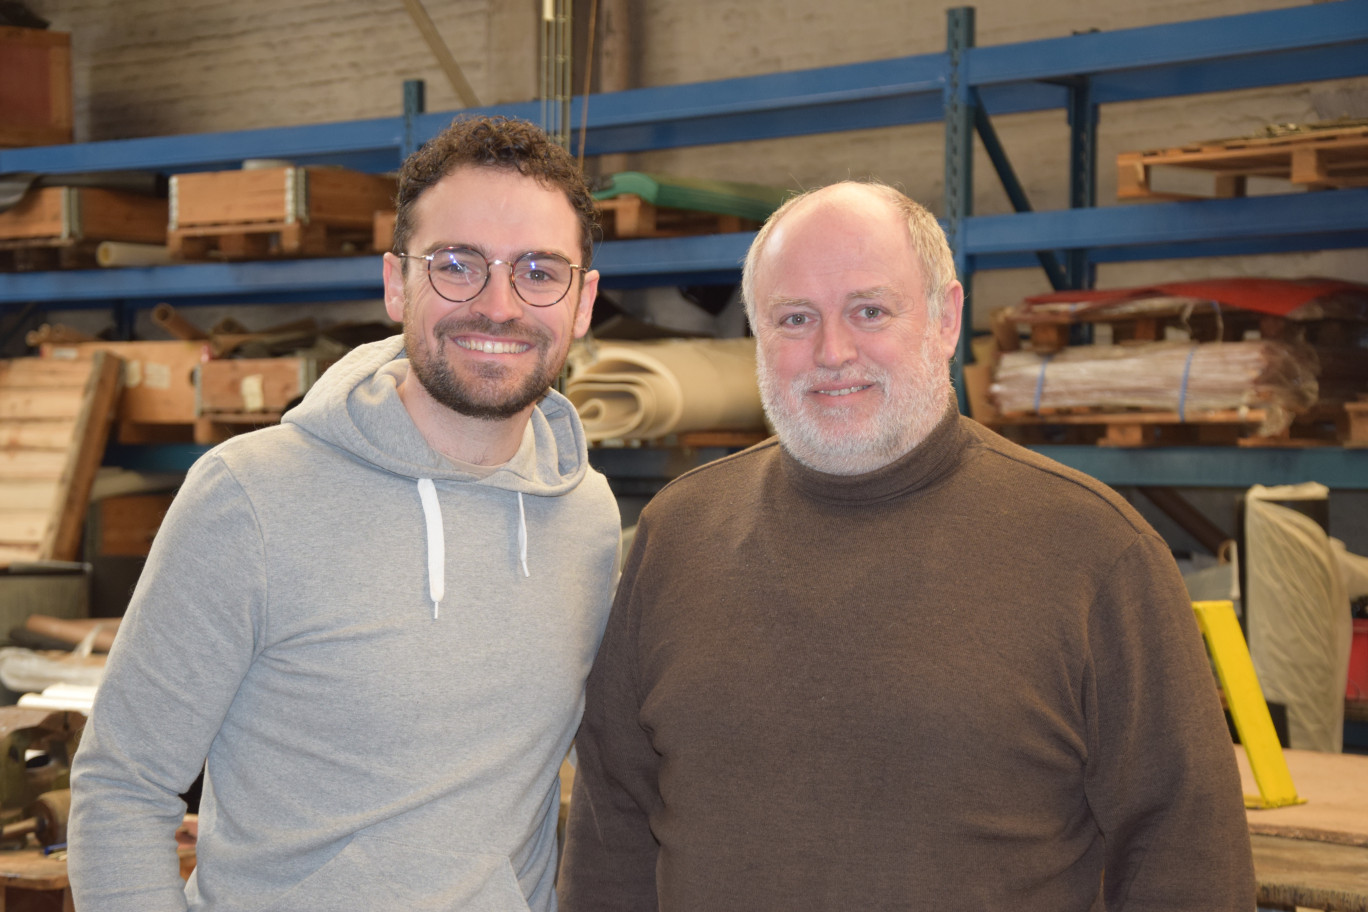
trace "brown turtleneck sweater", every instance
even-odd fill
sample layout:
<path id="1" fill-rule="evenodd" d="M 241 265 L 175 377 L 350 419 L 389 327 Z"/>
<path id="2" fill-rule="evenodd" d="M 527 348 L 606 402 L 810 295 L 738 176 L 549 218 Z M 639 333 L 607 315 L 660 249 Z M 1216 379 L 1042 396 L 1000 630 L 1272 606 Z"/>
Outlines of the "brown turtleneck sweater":
<path id="1" fill-rule="evenodd" d="M 841 478 L 797 464 L 773 441 L 702 467 L 668 485 L 644 511 L 588 688 L 561 886 L 563 912 L 787 912 L 932 908 L 939 910 L 1251 910 L 1255 903 L 1250 847 L 1233 752 L 1190 603 L 1166 545 L 1118 495 L 1098 482 L 1006 441 L 952 412 L 903 459 L 874 473 Z"/>

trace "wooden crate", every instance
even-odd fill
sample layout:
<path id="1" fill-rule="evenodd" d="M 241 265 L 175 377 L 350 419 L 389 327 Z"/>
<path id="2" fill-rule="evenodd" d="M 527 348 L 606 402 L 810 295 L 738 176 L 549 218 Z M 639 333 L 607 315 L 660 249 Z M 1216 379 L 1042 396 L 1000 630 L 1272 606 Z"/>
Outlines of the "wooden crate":
<path id="1" fill-rule="evenodd" d="M 307 357 L 252 358 L 206 361 L 199 373 L 198 387 L 199 411 L 201 417 L 225 423 L 242 422 L 261 424 L 276 422 L 287 408 L 310 388 L 327 365 Z"/>
<path id="2" fill-rule="evenodd" d="M 168 244 L 173 255 L 185 259 L 246 259 L 279 256 L 315 256 L 372 252 L 376 212 L 392 208 L 396 184 L 393 178 L 330 167 L 284 167 L 174 175 L 170 182 L 171 205 Z"/>
<path id="3" fill-rule="evenodd" d="M 120 358 L 124 365 L 124 388 L 118 404 L 118 440 L 122 443 L 182 442 L 195 439 L 194 428 L 198 416 L 197 405 L 196 372 L 210 358 L 206 341 L 174 341 L 86 342 L 71 344 L 44 344 L 41 349 L 43 356 L 54 360 L 77 361 L 91 359 L 97 352 L 108 352 Z"/>
<path id="4" fill-rule="evenodd" d="M 120 361 L 106 352 L 97 352 L 87 360 L 63 363 L 33 357 L 0 362 L 0 565 L 39 560 L 76 560 L 91 487 L 101 461 L 119 389 Z"/>
<path id="5" fill-rule="evenodd" d="M 41 269 L 94 266 L 96 246 L 104 240 L 164 245 L 166 238 L 167 200 L 128 192 L 86 187 L 42 187 L 27 193 L 17 205 L 0 213 L 0 264 L 17 269 Z"/>
<path id="6" fill-rule="evenodd" d="M 48 145 L 72 142 L 72 103 L 70 37 L 67 33 L 28 28 L 0 27 L 0 147 Z"/>
<path id="7" fill-rule="evenodd" d="M 147 557 L 152 541 L 174 497 L 173 493 L 140 493 L 105 497 L 95 502 L 90 513 L 91 528 L 89 538 L 91 557 Z"/>
<path id="8" fill-rule="evenodd" d="M 1170 148 L 1118 154 L 1118 199 L 1183 199 L 1204 198 L 1201 194 L 1155 190 L 1152 185 L 1155 168 L 1173 168 L 1203 171 L 1214 175 L 1213 198 L 1244 197 L 1249 177 L 1279 178 L 1310 189 L 1368 186 L 1368 124 L 1338 128 L 1312 129 L 1284 135 L 1208 141 Z"/>
<path id="9" fill-rule="evenodd" d="M 612 198 L 595 201 L 604 239 L 661 238 L 704 234 L 731 233 L 758 229 L 760 222 L 733 215 L 659 207 L 634 194 L 623 194 Z"/>

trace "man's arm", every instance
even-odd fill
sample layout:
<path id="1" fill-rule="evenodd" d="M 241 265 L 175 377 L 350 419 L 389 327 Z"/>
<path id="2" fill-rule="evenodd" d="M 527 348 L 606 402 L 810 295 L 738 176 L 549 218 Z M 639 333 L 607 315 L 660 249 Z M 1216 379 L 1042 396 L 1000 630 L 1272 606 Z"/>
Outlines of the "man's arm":
<path id="1" fill-rule="evenodd" d="M 252 658 L 263 583 L 262 546 L 248 501 L 220 460 L 210 458 L 194 468 L 163 522 L 110 656 L 107 670 L 73 764 L 69 872 L 76 907 L 103 912 L 185 910 L 186 904 L 173 835 L 186 810 L 179 796 L 193 783 Z"/>
<path id="2" fill-rule="evenodd" d="M 567 842 L 558 885 L 563 912 L 647 912 L 657 907 L 655 871 L 658 847 L 649 827 L 649 812 L 660 804 L 657 779 L 659 757 L 638 721 L 640 706 L 637 664 L 638 572 L 648 542 L 646 522 L 640 523 L 599 651 L 587 683 L 585 714 L 574 745 L 578 760 L 567 827 Z"/>
<path id="3" fill-rule="evenodd" d="M 1169 553 L 1157 535 L 1142 536 L 1106 574 L 1106 585 L 1095 606 L 1089 633 L 1093 683 L 1086 785 L 1088 799 L 1106 840 L 1105 890 L 1108 909 L 1236 910 L 1247 912 L 1256 905 L 1250 840 L 1232 742 L 1220 708 L 1216 686 L 1186 590 Z"/>

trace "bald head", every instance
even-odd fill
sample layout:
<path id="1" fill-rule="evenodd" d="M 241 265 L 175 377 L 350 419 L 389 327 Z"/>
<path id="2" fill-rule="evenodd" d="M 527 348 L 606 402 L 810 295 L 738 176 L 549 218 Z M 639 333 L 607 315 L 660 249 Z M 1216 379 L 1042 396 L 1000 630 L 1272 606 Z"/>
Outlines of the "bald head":
<path id="1" fill-rule="evenodd" d="M 945 234 L 933 215 L 925 208 L 893 188 L 881 183 L 844 181 L 798 195 L 788 200 L 770 216 L 750 247 L 743 267 L 742 294 L 748 318 L 754 328 L 756 319 L 756 275 L 766 257 L 771 238 L 783 222 L 814 207 L 831 207 L 859 211 L 872 205 L 885 208 L 906 227 L 909 244 L 908 253 L 917 263 L 921 275 L 928 314 L 933 321 L 940 318 L 948 289 L 955 281 L 954 261 Z"/>

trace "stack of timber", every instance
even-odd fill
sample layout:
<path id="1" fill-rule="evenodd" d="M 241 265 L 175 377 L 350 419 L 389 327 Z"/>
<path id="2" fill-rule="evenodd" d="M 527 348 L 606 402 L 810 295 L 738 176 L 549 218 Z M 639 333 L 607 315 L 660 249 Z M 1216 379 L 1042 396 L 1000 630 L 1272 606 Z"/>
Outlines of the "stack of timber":
<path id="1" fill-rule="evenodd" d="M 84 362 L 56 362 L 33 357 L 0 362 L 0 564 L 77 559 L 91 486 L 102 458 L 120 387 L 120 360 L 101 352 Z"/>
<path id="2" fill-rule="evenodd" d="M 1292 446 L 1336 443 L 1356 446 L 1355 403 L 1368 391 L 1368 287 L 1329 280 L 1238 279 L 1175 283 L 1131 289 L 1053 293 L 1034 297 L 995 316 L 994 333 L 999 351 L 987 397 L 993 408 L 983 420 L 1013 439 L 1126 446 L 1191 443 Z"/>
<path id="3" fill-rule="evenodd" d="M 373 253 L 377 212 L 392 210 L 396 184 L 392 177 L 321 166 L 281 166 L 176 175 L 171 178 L 168 246 L 173 257 L 191 260 L 219 259 L 238 260 L 284 257 L 310 257 Z"/>
<path id="4" fill-rule="evenodd" d="M 604 239 L 635 239 L 755 231 L 789 194 L 786 190 L 768 186 L 635 172 L 621 172 L 608 176 L 594 193 Z"/>
<path id="5" fill-rule="evenodd" d="M 1341 121 L 1304 125 L 1271 125 L 1261 135 L 1194 142 L 1177 147 L 1119 153 L 1118 162 L 1118 199 L 1179 199 L 1245 197 L 1250 178 L 1272 178 L 1308 189 L 1320 189 L 1368 186 L 1368 120 Z M 1156 176 L 1169 169 L 1203 172 L 1214 175 L 1214 186 L 1209 194 L 1156 188 Z"/>

